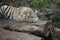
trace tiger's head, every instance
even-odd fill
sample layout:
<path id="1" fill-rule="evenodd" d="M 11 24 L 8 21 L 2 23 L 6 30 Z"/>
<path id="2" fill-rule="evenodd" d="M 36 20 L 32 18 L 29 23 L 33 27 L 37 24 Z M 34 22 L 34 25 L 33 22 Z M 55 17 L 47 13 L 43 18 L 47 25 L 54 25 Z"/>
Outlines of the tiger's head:
<path id="1" fill-rule="evenodd" d="M 25 21 L 30 22 L 34 22 L 38 21 L 38 18 L 36 14 L 31 8 L 27 7 L 20 7 L 19 9 L 18 18 L 17 16 L 17 21 Z"/>

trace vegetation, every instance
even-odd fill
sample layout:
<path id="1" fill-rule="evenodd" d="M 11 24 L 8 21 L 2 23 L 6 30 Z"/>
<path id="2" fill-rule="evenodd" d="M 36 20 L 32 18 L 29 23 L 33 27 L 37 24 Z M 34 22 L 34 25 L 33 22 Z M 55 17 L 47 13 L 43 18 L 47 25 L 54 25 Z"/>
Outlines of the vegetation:
<path id="1" fill-rule="evenodd" d="M 23 6 L 28 6 L 32 8 L 38 9 L 43 12 L 47 11 L 45 9 L 50 7 L 54 5 L 56 5 L 60 6 L 58 2 L 58 5 L 56 1 L 58 0 L 0 0 L 0 3 L 5 4 L 16 6 L 18 7 Z"/>
<path id="2" fill-rule="evenodd" d="M 56 15 L 55 16 L 52 20 L 56 27 L 60 28 L 60 14 Z"/>

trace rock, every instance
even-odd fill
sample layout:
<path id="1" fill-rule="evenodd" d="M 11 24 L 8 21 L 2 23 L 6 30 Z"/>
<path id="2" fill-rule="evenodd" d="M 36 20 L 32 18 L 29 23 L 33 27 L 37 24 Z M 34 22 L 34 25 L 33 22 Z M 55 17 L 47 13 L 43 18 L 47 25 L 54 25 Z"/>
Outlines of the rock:
<path id="1" fill-rule="evenodd" d="M 44 35 L 44 28 L 45 28 L 45 25 L 48 21 L 41 21 L 41 22 L 39 21 L 35 23 L 27 23 L 27 22 L 17 22 L 12 20 L 3 20 L 2 19 L 0 20 L 1 22 L 0 22 L 1 25 L 0 25 L 0 27 L 4 28 L 5 30 L 9 30 L 9 31 L 17 31 L 17 32 L 29 32 L 29 33 L 34 33 L 34 34 L 36 33 L 36 34 L 38 33 L 38 35 L 46 36 Z M 2 20 L 2 21 L 1 21 Z"/>
<path id="2" fill-rule="evenodd" d="M 52 23 L 47 21 L 43 21 L 41 20 L 35 23 L 22 22 L 18 22 L 14 20 L 8 20 L 0 19 L 0 28 L 4 28 L 3 29 L 8 31 L 22 33 L 20 32 L 25 33 L 32 34 L 32 35 L 44 38 L 46 40 L 52 40 L 53 37 L 54 39 L 55 40 L 55 39 L 57 35 L 57 31 L 56 33 L 55 27 Z M 4 32 L 2 32 L 6 34 L 5 35 L 7 34 Z M 1 35 L 3 35 L 2 33 Z M 14 36 L 14 33 L 13 34 Z M 21 33 L 21 35 L 22 35 L 22 34 Z"/>
<path id="3" fill-rule="evenodd" d="M 1 27 L 0 29 L 0 40 L 43 40 L 43 38 L 35 36 L 31 34 L 20 32 L 14 32 L 2 29 Z"/>

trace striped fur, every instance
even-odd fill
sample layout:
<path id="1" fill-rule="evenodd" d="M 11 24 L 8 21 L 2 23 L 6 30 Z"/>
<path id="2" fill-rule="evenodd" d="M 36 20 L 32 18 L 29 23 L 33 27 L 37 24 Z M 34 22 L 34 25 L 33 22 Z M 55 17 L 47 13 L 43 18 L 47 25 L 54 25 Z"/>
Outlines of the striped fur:
<path id="1" fill-rule="evenodd" d="M 4 15 L 2 17 L 6 19 L 13 19 L 17 21 L 25 21 L 30 22 L 34 22 L 38 21 L 38 17 L 37 17 L 35 12 L 34 14 L 34 12 L 31 8 L 27 7 L 20 7 L 18 8 L 10 6 L 4 5 L 2 6 L 1 6 L 0 10 L 0 14 Z"/>

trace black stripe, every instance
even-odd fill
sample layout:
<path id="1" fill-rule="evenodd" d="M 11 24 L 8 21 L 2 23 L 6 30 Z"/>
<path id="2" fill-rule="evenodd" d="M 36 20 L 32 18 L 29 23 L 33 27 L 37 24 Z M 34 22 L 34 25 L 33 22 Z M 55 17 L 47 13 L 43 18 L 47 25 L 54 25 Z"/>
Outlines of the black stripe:
<path id="1" fill-rule="evenodd" d="M 9 19 L 11 15 L 11 12 L 10 12 L 8 17 L 6 18 Z"/>
<path id="2" fill-rule="evenodd" d="M 7 19 L 8 17 L 7 16 L 11 15 L 10 14 L 9 12 L 11 7 L 7 6 L 6 9 L 4 6 L 2 10 L 4 18 Z M 10 15 L 8 15 L 8 14 L 9 14 Z"/>
<path id="3" fill-rule="evenodd" d="M 6 7 L 4 11 L 5 13 L 8 8 L 8 5 L 7 8 Z"/>
<path id="4" fill-rule="evenodd" d="M 3 18 L 4 18 L 4 14 L 3 16 L 4 11 L 3 8 L 0 7 L 0 13 L 2 17 Z"/>
<path id="5" fill-rule="evenodd" d="M 1 13 L 3 13 L 3 9 L 1 7 L 0 11 L 1 9 Z"/>
<path id="6" fill-rule="evenodd" d="M 7 17 L 9 13 L 11 7 L 8 6 L 9 9 L 6 10 L 9 10 L 5 13 Z"/>
<path id="7" fill-rule="evenodd" d="M 5 17 L 6 19 L 6 15 L 5 12 L 8 7 L 2 6 L 1 5 L 1 10 L 0 8 L 1 12 L 2 15 L 4 19 Z"/>

